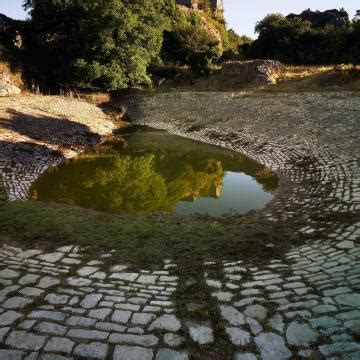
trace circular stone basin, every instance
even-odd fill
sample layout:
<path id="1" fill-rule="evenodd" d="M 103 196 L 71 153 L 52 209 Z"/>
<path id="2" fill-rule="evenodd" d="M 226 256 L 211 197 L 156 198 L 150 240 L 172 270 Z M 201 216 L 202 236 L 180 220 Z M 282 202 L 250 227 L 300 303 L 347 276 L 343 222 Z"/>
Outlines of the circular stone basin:
<path id="1" fill-rule="evenodd" d="M 273 193 L 278 184 L 278 178 L 270 169 L 240 154 L 214 146 L 186 139 L 164 132 L 142 127 L 135 127 L 107 142 L 93 148 L 89 151 L 56 167 L 51 168 L 37 179 L 32 186 L 30 193 L 32 200 L 69 204 L 100 211 L 122 214 L 143 215 L 161 212 L 180 214 L 204 214 L 212 216 L 221 216 L 228 213 L 243 214 L 250 210 L 263 208 L 273 197 Z"/>

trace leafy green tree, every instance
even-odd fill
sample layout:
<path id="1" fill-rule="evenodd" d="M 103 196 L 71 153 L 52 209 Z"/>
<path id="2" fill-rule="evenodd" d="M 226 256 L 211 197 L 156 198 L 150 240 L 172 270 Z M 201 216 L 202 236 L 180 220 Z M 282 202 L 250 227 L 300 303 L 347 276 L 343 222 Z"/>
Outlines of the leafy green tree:
<path id="1" fill-rule="evenodd" d="M 169 61 L 183 65 L 190 65 L 195 72 L 200 73 L 207 73 L 211 64 L 219 59 L 222 53 L 222 47 L 220 38 L 213 33 L 206 27 L 204 25 L 200 16 L 195 13 L 191 13 L 188 17 L 186 14 L 179 14 L 179 16 L 171 31 L 166 31 L 164 34 L 164 39 L 162 55 L 164 60 Z"/>
<path id="2" fill-rule="evenodd" d="M 224 50 L 222 57 L 222 61 L 235 60 L 240 60 L 244 58 L 245 57 L 244 50 L 244 49 L 252 43 L 252 39 L 246 36 L 241 36 L 236 33 L 233 29 L 229 29 L 227 32 L 227 36 L 228 40 L 226 48 Z"/>
<path id="3" fill-rule="evenodd" d="M 343 10 L 330 10 L 322 12 L 312 12 L 308 10 L 298 15 L 291 14 L 286 17 L 280 14 L 270 14 L 257 24 L 256 31 L 259 35 L 258 39 L 252 45 L 249 52 L 249 56 L 253 57 L 268 58 L 279 60 L 286 63 L 299 64 L 313 64 L 340 63 L 346 61 L 349 53 L 349 49 L 345 44 L 350 25 L 348 14 Z"/>
<path id="4" fill-rule="evenodd" d="M 164 30 L 170 26 L 169 14 L 175 6 L 172 0 L 104 0 L 100 1 L 84 0 L 80 1 L 76 0 L 61 1 L 47 0 L 26 0 L 24 6 L 30 10 L 31 17 L 27 42 L 28 62 L 32 65 L 30 70 L 32 75 L 47 85 L 75 86 L 106 89 L 111 90 L 124 88 L 140 84 L 150 84 L 151 80 L 148 75 L 147 70 L 150 63 L 159 53 L 161 48 Z"/>
<path id="5" fill-rule="evenodd" d="M 301 36 L 310 31 L 311 31 L 311 22 L 297 18 L 289 19 L 280 14 L 270 14 L 257 24 L 255 30 L 259 35 L 258 39 L 254 42 L 251 55 L 255 57 L 276 59 L 287 63 L 298 62 L 301 52 L 298 46 L 299 45 Z"/>

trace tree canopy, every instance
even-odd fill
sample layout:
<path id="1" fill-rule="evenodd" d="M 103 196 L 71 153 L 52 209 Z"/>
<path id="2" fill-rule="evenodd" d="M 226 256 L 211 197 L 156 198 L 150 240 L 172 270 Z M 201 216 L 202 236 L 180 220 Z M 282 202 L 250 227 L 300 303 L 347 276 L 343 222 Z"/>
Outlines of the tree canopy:
<path id="1" fill-rule="evenodd" d="M 147 70 L 150 63 L 159 53 L 162 45 L 163 31 L 170 26 L 170 15 L 175 7 L 174 2 L 170 0 L 105 0 L 98 2 L 90 0 L 69 0 L 65 2 L 48 0 L 25 0 L 25 7 L 30 10 L 31 16 L 27 40 L 29 57 L 28 61 L 33 64 L 34 75 L 46 83 L 47 79 L 59 84 L 70 84 L 84 87 L 114 89 L 119 89 L 151 82 Z"/>
<path id="2" fill-rule="evenodd" d="M 257 40 L 251 45 L 247 57 L 272 58 L 286 63 L 295 64 L 333 64 L 345 62 L 356 62 L 356 43 L 359 43 L 358 30 L 358 17 L 350 22 L 348 13 L 343 9 L 338 10 L 328 10 L 323 12 L 306 10 L 298 15 L 292 14 L 285 16 L 278 14 L 270 14 L 257 24 L 255 30 L 259 35 Z"/>

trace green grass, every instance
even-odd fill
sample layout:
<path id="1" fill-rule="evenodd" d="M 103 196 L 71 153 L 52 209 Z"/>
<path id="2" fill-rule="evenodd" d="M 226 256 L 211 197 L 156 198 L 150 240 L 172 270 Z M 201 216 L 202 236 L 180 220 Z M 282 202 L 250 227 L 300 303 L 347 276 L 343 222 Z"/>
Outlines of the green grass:
<path id="1" fill-rule="evenodd" d="M 74 244 L 88 247 L 86 253 L 92 259 L 101 253 L 113 250 L 117 251 L 117 256 L 112 257 L 117 263 L 121 261 L 137 266 L 146 267 L 161 263 L 163 259 L 170 258 L 175 259 L 177 263 L 182 264 L 183 268 L 196 266 L 204 261 L 209 259 L 218 260 L 243 258 L 247 256 L 258 261 L 269 259 L 271 251 L 278 254 L 283 250 L 287 249 L 295 240 L 287 226 L 274 225 L 269 223 L 261 217 L 253 214 L 248 216 L 217 219 L 202 217 L 177 217 L 165 215 L 159 215 L 148 217 L 130 217 L 101 213 L 65 205 L 29 202 L 7 202 L 0 206 L 0 238 L 9 240 L 23 247 L 29 247 L 40 246 L 48 251 L 66 244 Z M 265 246 L 270 242 L 276 246 L 270 248 Z"/>

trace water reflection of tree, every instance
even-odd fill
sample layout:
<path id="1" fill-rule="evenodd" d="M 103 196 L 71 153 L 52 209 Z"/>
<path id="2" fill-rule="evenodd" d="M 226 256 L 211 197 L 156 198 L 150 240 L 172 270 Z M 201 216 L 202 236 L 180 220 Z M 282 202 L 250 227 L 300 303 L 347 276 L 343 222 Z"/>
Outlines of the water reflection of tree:
<path id="1" fill-rule="evenodd" d="M 36 185 L 36 189 L 40 200 L 54 200 L 105 211 L 135 214 L 144 214 L 161 211 L 171 211 L 180 200 L 214 196 L 218 187 L 222 185 L 224 174 L 220 161 L 212 160 L 200 160 L 190 163 L 188 159 L 180 156 L 159 158 L 154 153 L 140 156 L 133 156 L 127 155 L 114 157 L 86 159 L 76 162 L 70 162 L 59 171 L 40 178 Z"/>

